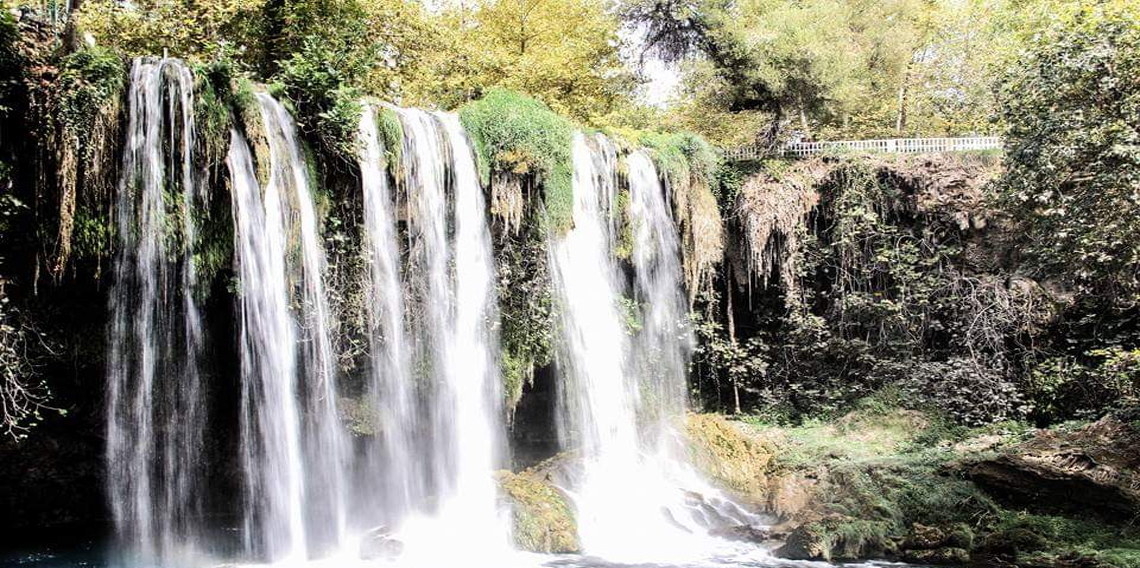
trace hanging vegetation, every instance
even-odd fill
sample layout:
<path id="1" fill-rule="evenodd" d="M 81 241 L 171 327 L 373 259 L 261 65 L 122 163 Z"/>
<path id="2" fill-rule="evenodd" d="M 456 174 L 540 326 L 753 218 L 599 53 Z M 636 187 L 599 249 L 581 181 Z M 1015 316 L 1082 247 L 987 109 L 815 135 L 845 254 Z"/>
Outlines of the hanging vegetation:
<path id="1" fill-rule="evenodd" d="M 523 200 L 518 197 L 524 184 L 531 183 L 541 186 L 548 227 L 556 234 L 569 230 L 573 222 L 573 196 L 570 147 L 573 125 L 569 120 L 554 113 L 543 103 L 520 94 L 500 89 L 491 89 L 480 99 L 461 107 L 459 114 L 478 155 L 480 175 L 484 184 L 492 187 L 492 205 L 498 216 L 513 221 L 512 225 L 517 231 Z"/>

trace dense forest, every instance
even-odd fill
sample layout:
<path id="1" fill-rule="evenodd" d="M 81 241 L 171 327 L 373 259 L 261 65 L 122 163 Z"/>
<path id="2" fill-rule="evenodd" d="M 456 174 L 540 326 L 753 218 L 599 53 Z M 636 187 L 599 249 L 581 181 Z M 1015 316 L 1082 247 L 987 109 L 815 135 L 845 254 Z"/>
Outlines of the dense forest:
<path id="1" fill-rule="evenodd" d="M 130 412 L 117 412 L 112 387 L 157 358 L 159 432 L 178 432 L 178 417 L 200 425 L 193 459 L 169 456 L 157 486 L 177 476 L 169 464 L 201 460 L 201 497 L 164 533 L 180 533 L 189 518 L 233 525 L 270 479 L 250 474 L 250 433 L 273 422 L 249 408 L 270 399 L 255 386 L 249 307 L 261 291 L 242 201 L 246 185 L 268 202 L 269 189 L 290 176 L 281 308 L 296 318 L 300 452 L 342 445 L 345 486 L 362 483 L 359 463 L 386 462 L 400 444 L 392 440 L 399 412 L 432 414 L 405 442 L 418 446 L 420 435 L 455 453 L 433 454 L 421 472 L 433 508 L 463 475 L 463 411 L 473 406 L 456 391 L 431 383 L 470 343 L 490 350 L 491 427 L 502 426 L 505 449 L 488 450 L 486 477 L 509 506 L 515 548 L 603 556 L 588 481 L 594 457 L 604 462 L 613 397 L 628 397 L 629 448 L 647 455 L 687 433 L 683 461 L 766 523 L 746 522 L 701 491 L 686 487 L 686 507 L 704 510 L 710 534 L 794 560 L 896 559 L 917 564 L 1140 567 L 1140 7 L 1128 0 L 82 0 L 19 6 L 6 0 L 0 13 L 0 530 L 36 543 L 51 526 L 124 533 L 115 481 L 117 420 L 149 432 Z M 1001 136 L 1002 149 L 920 154 L 838 152 L 792 158 L 781 151 L 789 143 L 814 140 Z M 590 335 L 621 342 L 629 392 L 607 391 L 593 381 L 607 352 Z M 147 335 L 118 335 L 117 327 L 147 318 L 142 301 L 189 306 L 156 311 L 157 355 L 126 355 Z M 163 398 L 188 396 L 173 378 L 193 367 L 199 415 Z M 377 217 L 368 187 L 392 187 L 391 217 Z M 601 256 L 574 256 L 599 215 Z M 415 538 L 376 536 L 379 554 L 415 548 Z M 410 394 L 376 388 L 388 371 L 417 385 Z M 396 328 L 407 326 L 411 355 L 392 356 Z M 275 541 L 245 546 L 248 556 L 275 561 Z M 440 227 L 427 226 L 435 181 L 440 188 Z M 161 331 L 162 317 L 195 322 L 190 331 Z M 460 274 L 486 275 L 488 290 L 465 288 Z M 583 187 L 598 188 L 600 213 L 582 204 Z M 157 178 L 157 202 L 130 201 Z M 438 265 L 430 236 L 437 229 L 448 252 Z M 378 292 L 389 279 L 402 291 L 396 304 Z M 142 271 L 152 250 L 159 290 Z M 272 516 L 272 507 L 245 519 L 246 530 Z M 337 435 L 313 426 L 328 412 Z M 730 150 L 750 147 L 757 159 L 734 159 Z"/>

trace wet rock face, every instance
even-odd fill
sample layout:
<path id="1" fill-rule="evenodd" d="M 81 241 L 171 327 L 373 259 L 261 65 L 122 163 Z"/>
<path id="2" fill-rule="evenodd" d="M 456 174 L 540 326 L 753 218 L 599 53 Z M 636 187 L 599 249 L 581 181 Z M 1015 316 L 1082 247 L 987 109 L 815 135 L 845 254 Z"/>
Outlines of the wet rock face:
<path id="1" fill-rule="evenodd" d="M 965 466 L 965 474 L 998 500 L 1059 511 L 1097 514 L 1109 520 L 1127 520 L 1140 514 L 1140 434 L 1134 426 L 1112 418 L 1106 418 L 1073 432 L 1042 431 L 1033 438 L 994 457 L 973 462 Z"/>
<path id="2" fill-rule="evenodd" d="M 579 552 L 580 546 L 577 535 L 577 527 L 573 509 L 567 496 L 558 488 L 556 480 L 566 474 L 566 457 L 561 455 L 521 473 L 500 472 L 496 475 L 502 500 L 511 509 L 512 533 L 516 546 L 525 551 L 547 553 L 570 553 Z"/>

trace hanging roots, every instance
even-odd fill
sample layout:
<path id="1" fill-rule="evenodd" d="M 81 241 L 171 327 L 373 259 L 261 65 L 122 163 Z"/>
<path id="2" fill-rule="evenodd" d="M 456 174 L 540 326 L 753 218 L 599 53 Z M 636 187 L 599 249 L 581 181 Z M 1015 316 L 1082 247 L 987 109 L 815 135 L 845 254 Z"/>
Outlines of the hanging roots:
<path id="1" fill-rule="evenodd" d="M 788 292 L 796 291 L 796 264 L 800 248 L 800 239 L 806 228 L 807 216 L 820 199 L 815 187 L 826 173 L 827 169 L 817 162 L 803 162 L 779 180 L 769 175 L 756 175 L 745 183 L 737 199 L 736 209 L 743 238 L 745 269 L 749 277 L 758 277 L 763 286 L 767 286 L 772 271 L 778 269 L 780 282 Z"/>

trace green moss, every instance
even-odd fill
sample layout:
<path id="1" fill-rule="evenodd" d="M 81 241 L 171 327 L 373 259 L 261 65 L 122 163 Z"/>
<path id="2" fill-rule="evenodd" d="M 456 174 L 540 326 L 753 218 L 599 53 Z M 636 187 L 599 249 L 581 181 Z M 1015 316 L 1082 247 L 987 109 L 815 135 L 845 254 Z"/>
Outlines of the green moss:
<path id="1" fill-rule="evenodd" d="M 577 529 L 573 510 L 567 497 L 544 477 L 539 470 L 531 470 L 518 474 L 500 471 L 497 476 L 501 490 L 512 506 L 512 536 L 520 549 L 532 552 L 551 553 L 567 553 L 578 552 L 580 547 L 577 537 Z"/>
<path id="2" fill-rule="evenodd" d="M 547 222 L 551 230 L 558 233 L 568 230 L 572 225 L 573 198 L 571 153 L 572 123 L 551 111 L 546 105 L 534 99 L 507 90 L 492 89 L 482 98 L 466 105 L 459 110 L 460 118 L 471 139 L 478 157 L 480 174 L 484 184 L 490 183 L 492 172 L 509 172 L 517 175 L 532 176 L 543 188 Z"/>
<path id="3" fill-rule="evenodd" d="M 88 207 L 80 207 L 76 209 L 75 220 L 72 237 L 72 253 L 77 260 L 96 260 L 109 256 L 112 246 L 112 227 L 107 215 Z"/>
<path id="4" fill-rule="evenodd" d="M 396 112 L 389 108 L 382 108 L 376 116 L 376 122 L 380 139 L 386 152 L 388 168 L 394 178 L 400 179 L 401 175 L 398 169 L 402 163 L 403 141 L 403 127 Z"/>
<path id="5" fill-rule="evenodd" d="M 686 420 L 686 432 L 689 442 L 689 452 L 694 465 L 707 475 L 730 489 L 755 498 L 762 498 L 767 490 L 767 477 L 772 465 L 773 448 L 761 439 L 745 435 L 737 426 L 718 415 L 706 414 L 690 414 Z"/>
<path id="6" fill-rule="evenodd" d="M 669 133 L 659 132 L 644 132 L 639 135 L 638 142 L 649 150 L 658 168 L 672 180 L 688 179 L 692 175 L 707 183 L 709 187 L 716 187 L 716 178 L 719 167 L 719 158 L 714 148 L 703 138 L 691 132 L 682 131 Z"/>
<path id="7" fill-rule="evenodd" d="M 634 232 L 635 226 L 630 210 L 630 194 L 628 188 L 621 188 L 617 194 L 615 200 L 616 214 L 619 219 L 619 228 L 616 238 L 614 254 L 616 258 L 626 260 L 631 258 L 634 246 Z"/>

